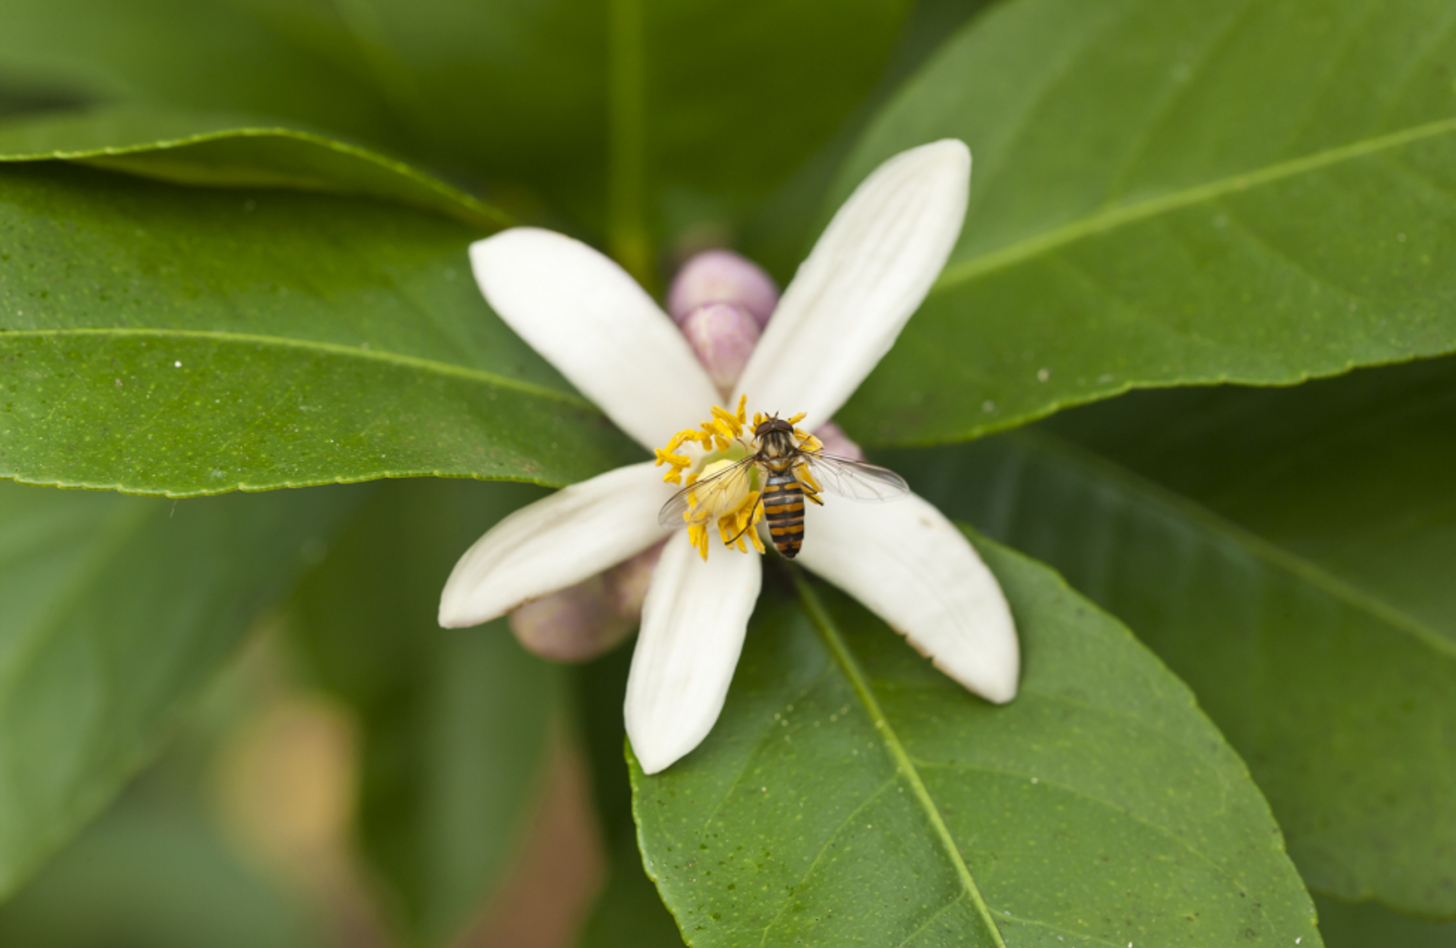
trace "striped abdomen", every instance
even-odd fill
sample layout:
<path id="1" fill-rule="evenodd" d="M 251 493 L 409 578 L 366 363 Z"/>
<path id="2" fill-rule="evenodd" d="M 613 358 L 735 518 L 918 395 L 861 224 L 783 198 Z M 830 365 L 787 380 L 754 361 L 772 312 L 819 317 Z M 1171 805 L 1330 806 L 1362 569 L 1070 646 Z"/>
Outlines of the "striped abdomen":
<path id="1" fill-rule="evenodd" d="M 786 469 L 782 474 L 769 471 L 762 497 L 764 514 L 774 546 L 785 558 L 793 559 L 802 545 L 804 525 L 804 493 L 802 484 Z"/>

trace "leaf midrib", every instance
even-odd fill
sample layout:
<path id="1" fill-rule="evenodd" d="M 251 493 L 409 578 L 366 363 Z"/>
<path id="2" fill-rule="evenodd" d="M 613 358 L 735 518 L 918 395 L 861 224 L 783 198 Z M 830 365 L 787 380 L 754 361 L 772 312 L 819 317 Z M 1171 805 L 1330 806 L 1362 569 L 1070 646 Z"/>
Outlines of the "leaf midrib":
<path id="1" fill-rule="evenodd" d="M 110 337 L 154 338 L 180 340 L 199 340 L 244 345 L 261 345 L 315 352 L 332 356 L 385 363 L 517 391 L 535 397 L 553 400 L 574 407 L 596 411 L 595 406 L 579 396 L 479 369 L 381 349 L 363 349 L 325 341 L 210 330 L 194 330 L 79 327 L 68 329 L 23 330 L 0 330 L 0 343 L 17 338 Z"/>
<path id="2" fill-rule="evenodd" d="M 1456 132 L 1456 116 L 1352 143 L 1166 194 L 1143 201 L 1110 208 L 990 252 L 948 265 L 932 288 L 931 295 L 944 292 L 993 271 L 1005 269 L 1075 241 L 1228 194 L 1266 185 L 1291 177 L 1447 133 Z"/>
<path id="3" fill-rule="evenodd" d="M 969 896 L 997 948 L 1007 948 L 999 929 L 951 835 L 937 806 L 931 796 L 911 758 L 891 726 L 861 669 L 823 604 L 801 571 L 796 571 L 794 576 L 797 590 L 809 615 L 835 659 L 847 677 L 873 723 L 874 728 L 893 760 L 898 774 L 906 780 L 961 882 L 965 894 Z"/>

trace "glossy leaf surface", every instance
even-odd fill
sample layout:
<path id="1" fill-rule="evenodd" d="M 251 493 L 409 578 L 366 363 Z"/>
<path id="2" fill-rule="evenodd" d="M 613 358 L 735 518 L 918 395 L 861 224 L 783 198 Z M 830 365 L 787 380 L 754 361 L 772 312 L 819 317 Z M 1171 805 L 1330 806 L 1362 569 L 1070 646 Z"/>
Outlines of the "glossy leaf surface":
<path id="1" fill-rule="evenodd" d="M 0 358 L 7 367 L 0 404 L 0 475 L 26 481 L 184 495 L 424 474 L 519 479 L 551 484 L 575 482 L 635 456 L 623 438 L 489 311 L 471 278 L 465 249 L 478 230 L 400 207 L 302 193 L 199 190 L 139 182 L 123 176 L 44 163 L 0 170 Z"/>
<path id="2" fill-rule="evenodd" d="M 1456 93 L 1445 67 L 1456 55 L 1456 9 L 1442 0 L 1403 0 L 1374 7 L 1363 0 L 1243 0 L 1233 3 L 1168 0 L 1032 0 L 998 6 L 963 29 L 886 108 L 842 173 L 838 198 L 882 159 L 911 145 L 952 135 L 968 142 L 976 158 L 971 205 L 962 238 L 939 282 L 888 358 L 848 406 L 841 419 L 855 433 L 882 443 L 924 443 L 967 438 L 1132 388 L 1229 381 L 1287 384 L 1364 365 L 1456 350 L 1456 176 Z"/>
<path id="3" fill-rule="evenodd" d="M 220 187 L 285 188 L 367 196 L 418 207 L 493 229 L 509 222 L 505 215 L 463 192 L 391 158 L 299 128 L 288 128 L 240 116 L 190 112 L 143 106 L 120 106 L 13 119 L 0 125 L 0 162 L 63 159 L 183 184 Z"/>
<path id="4" fill-rule="evenodd" d="M 986 541 L 978 546 L 1000 580 L 1015 613 L 1026 659 L 1020 695 L 1009 705 L 994 708 L 953 684 L 876 619 L 838 594 L 800 583 L 801 602 L 762 599 L 722 718 L 701 748 L 656 778 L 634 769 L 635 807 L 647 864 L 692 945 L 837 945 L 852 941 L 906 945 L 1261 945 L 1318 944 L 1312 906 L 1283 850 L 1278 830 L 1240 761 L 1194 705 L 1191 694 L 1118 623 L 1076 595 L 1049 570 Z"/>
<path id="5" fill-rule="evenodd" d="M 483 907 L 517 848 L 545 777 L 548 725 L 557 706 L 559 669 L 522 652 L 502 620 L 477 628 L 442 630 L 436 620 L 440 589 L 456 557 L 496 520 L 540 493 L 522 485 L 491 485 L 456 481 L 410 480 L 379 485 L 328 561 L 303 584 L 296 602 L 297 638 L 319 681 L 352 708 L 361 724 L 362 746 L 359 830 L 362 849 L 385 890 L 385 901 L 408 944 L 445 945 Z"/>
<path id="6" fill-rule="evenodd" d="M 919 488 L 996 536 L 1056 565 L 1077 588 L 1120 617 L 1186 681 L 1244 759 L 1268 797 L 1304 878 L 1313 888 L 1349 899 L 1372 899 L 1426 915 L 1456 915 L 1456 883 L 1449 854 L 1456 845 L 1456 766 L 1450 752 L 1450 735 L 1456 728 L 1456 645 L 1392 601 L 1361 589 L 1309 558 L 1298 555 L 1113 465 L 1055 441 L 1016 435 L 951 450 L 919 478 Z M 1243 471 L 1294 466 L 1270 456 L 1230 451 L 1219 463 L 1231 482 Z M 1407 549 L 1412 581 L 1439 569 L 1422 569 L 1423 549 Z M 1413 503 L 1406 521 L 1420 523 L 1423 511 Z M 1354 531 L 1349 546 L 1358 551 L 1363 535 Z M 1385 550 L 1391 568 L 1404 560 Z M 1339 506 L 1325 495 L 1327 510 Z"/>
<path id="7" fill-rule="evenodd" d="M 316 560 L 358 496 L 354 489 L 279 492 L 267 495 L 173 501 L 0 484 L 0 789 L 0 894 L 8 891 L 100 808 L 162 742 L 192 698 L 214 677 L 258 615 L 286 591 L 311 560 Z"/>

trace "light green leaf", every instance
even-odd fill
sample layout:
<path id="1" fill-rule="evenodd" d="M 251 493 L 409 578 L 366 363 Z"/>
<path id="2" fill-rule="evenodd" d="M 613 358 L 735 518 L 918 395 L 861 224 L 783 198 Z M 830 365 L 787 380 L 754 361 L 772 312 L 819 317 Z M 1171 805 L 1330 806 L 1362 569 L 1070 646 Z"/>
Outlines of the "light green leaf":
<path id="1" fill-rule="evenodd" d="M 577 482 L 636 455 L 623 437 L 487 309 L 471 277 L 465 248 L 479 231 L 409 209 L 300 193 L 185 189 L 48 163 L 0 169 L 0 358 L 7 367 L 0 410 L 0 475 L 26 481 L 185 495 L 419 474 L 518 479 L 550 484 Z"/>
<path id="2" fill-rule="evenodd" d="M 1002 583 L 1017 620 L 1026 659 L 1020 694 L 1009 706 L 992 707 L 945 678 L 888 628 L 840 595 L 799 583 L 801 602 L 761 601 L 722 718 L 701 748 L 656 778 L 634 769 L 635 809 L 649 869 L 692 945 L 838 945 L 845 944 L 1005 946 L 1239 945 L 1318 945 L 1312 906 L 1282 848 L 1280 833 L 1242 764 L 1194 705 L 1191 694 L 1119 624 L 1074 594 L 1049 570 L 983 540 L 977 544 Z"/>
<path id="3" fill-rule="evenodd" d="M 975 156 L 971 206 L 962 237 L 941 279 L 888 358 L 844 411 L 846 427 L 876 441 L 901 444 L 963 439 L 1133 388 L 1227 381 L 1286 384 L 1364 364 L 1399 361 L 1456 349 L 1456 91 L 1444 66 L 1456 56 L 1456 8 L 1443 0 L 1398 0 L 1375 7 L 1364 0 L 1110 0 L 1028 0 L 999 6 L 973 21 L 912 80 L 866 135 L 841 177 L 841 195 L 887 155 L 946 135 L 965 139 Z"/>
<path id="4" fill-rule="evenodd" d="M 1249 765 L 1286 834 L 1290 853 L 1310 887 L 1351 900 L 1376 898 L 1400 909 L 1432 915 L 1456 915 L 1456 887 L 1449 854 L 1456 848 L 1456 764 L 1448 748 L 1456 722 L 1456 644 L 1414 617 L 1306 559 L 1110 463 L 1047 437 L 1017 434 L 943 452 L 939 463 L 918 477 L 916 486 L 954 515 L 969 518 L 993 535 L 1057 566 L 1075 587 L 1120 617 L 1193 688 L 1201 703 Z M 1277 454 L 1229 449 L 1215 465 L 1235 481 L 1238 469 L 1270 472 L 1280 466 Z M 1317 479 L 1305 488 L 1339 522 L 1339 504 Z M 1391 563 L 1410 562 L 1413 572 L 1433 577 L 1441 566 L 1421 567 L 1419 548 Z M 1409 518 L 1388 518 L 1378 541 L 1390 539 L 1389 527 L 1422 519 L 1417 505 Z M 1326 457 L 1357 458 L 1342 446 Z"/>
<path id="5" fill-rule="evenodd" d="M 302 129 L 250 117 L 169 110 L 151 106 L 133 105 L 26 117 L 0 124 L 0 162 L 61 159 L 188 185 L 224 187 L 283 188 L 369 196 L 429 210 L 492 229 L 510 223 L 506 215 L 467 194 L 394 159 Z"/>
<path id="6" fill-rule="evenodd" d="M 0 893 L 8 893 L 84 821 L 93 816 L 171 731 L 180 713 L 226 662 L 247 629 L 322 551 L 335 528 L 356 503 L 357 490 L 301 491 L 200 500 L 166 501 L 0 484 L 0 789 Z"/>
<path id="7" fill-rule="evenodd" d="M 440 590 L 456 558 L 488 527 L 539 492 L 523 486 L 416 480 L 381 484 L 326 563 L 303 584 L 296 602 L 297 638 L 320 682 L 355 710 L 362 732 L 362 779 L 359 820 L 362 849 L 386 891 L 386 902 L 408 945 L 445 945 L 483 905 L 516 851 L 545 779 L 548 726 L 558 703 L 559 669 L 522 652 L 502 620 L 479 628 L 445 630 L 436 623 Z"/>

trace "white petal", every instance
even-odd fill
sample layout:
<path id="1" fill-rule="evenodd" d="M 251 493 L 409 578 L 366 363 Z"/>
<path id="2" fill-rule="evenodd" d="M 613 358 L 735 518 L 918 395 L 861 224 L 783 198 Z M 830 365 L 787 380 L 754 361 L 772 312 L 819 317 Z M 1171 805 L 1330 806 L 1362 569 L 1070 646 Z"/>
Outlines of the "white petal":
<path id="1" fill-rule="evenodd" d="M 649 462 L 620 468 L 563 489 L 512 513 L 487 532 L 459 559 L 442 592 L 439 621 L 443 627 L 466 627 L 489 621 L 523 604 L 579 582 L 633 556 L 665 537 L 657 519 L 658 510 L 672 494 L 673 486 L 662 483 L 660 471 Z"/>
<path id="2" fill-rule="evenodd" d="M 935 666 L 973 692 L 1000 704 L 1015 698 L 1019 674 L 1019 650 L 1011 612 L 996 580 L 961 532 L 931 504 L 914 494 L 885 504 L 848 504 L 830 497 L 823 508 L 813 508 L 806 518 L 804 543 L 797 561 L 852 595 L 932 659 Z"/>
<path id="3" fill-rule="evenodd" d="M 532 228 L 515 228 L 472 244 L 469 255 L 481 292 L 506 323 L 628 434 L 649 450 L 660 447 L 678 430 L 695 426 L 721 397 L 673 322 L 620 266 L 589 246 L 554 232 Z"/>
<path id="4" fill-rule="evenodd" d="M 706 564 L 684 538 L 676 538 L 665 547 L 644 603 L 642 625 L 630 670 L 625 707 L 626 728 L 635 754 L 646 773 L 658 773 L 695 748 L 707 735 L 721 712 L 761 584 L 761 560 L 755 551 L 744 554 L 714 546 Z"/>
<path id="5" fill-rule="evenodd" d="M 737 386 L 755 408 L 784 415 L 807 411 L 803 425 L 808 431 L 829 420 L 886 353 L 939 274 L 959 236 L 969 191 L 970 153 L 963 142 L 948 139 L 906 151 L 884 163 L 863 182 L 835 216 L 785 292 Z"/>

